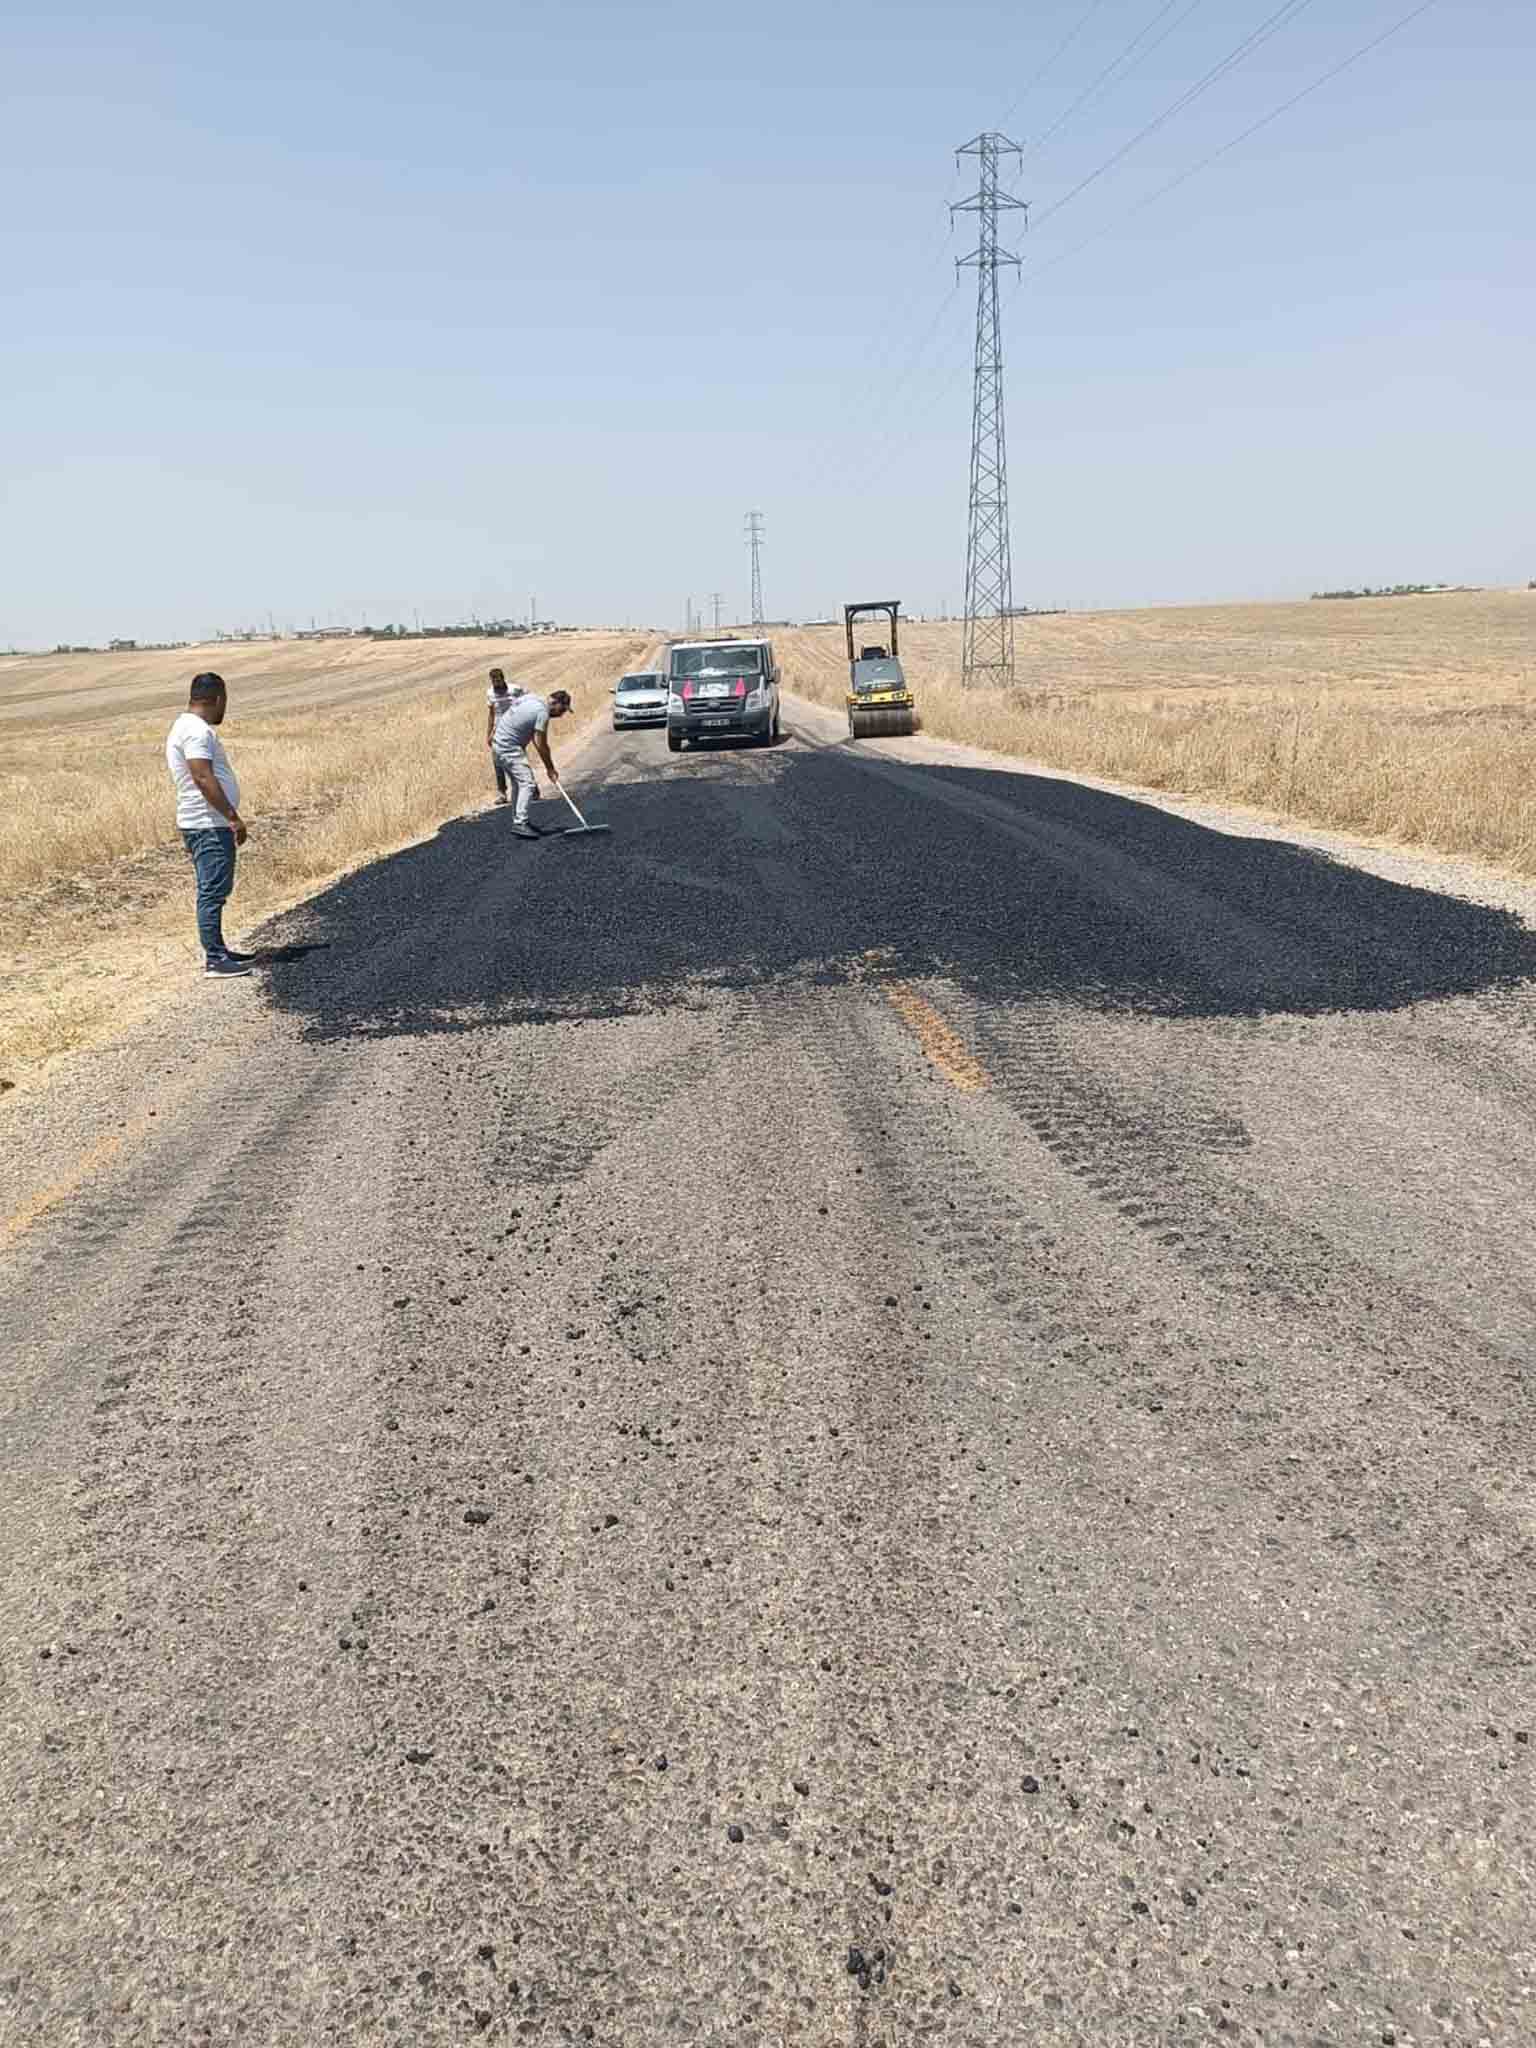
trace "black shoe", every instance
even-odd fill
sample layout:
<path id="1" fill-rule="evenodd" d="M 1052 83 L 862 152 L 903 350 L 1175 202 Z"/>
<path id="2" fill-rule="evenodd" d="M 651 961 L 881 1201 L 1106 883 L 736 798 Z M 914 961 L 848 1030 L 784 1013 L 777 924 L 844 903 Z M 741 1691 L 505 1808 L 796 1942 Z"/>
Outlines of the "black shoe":
<path id="1" fill-rule="evenodd" d="M 528 839 L 536 839 L 544 835 L 540 830 L 525 822 L 515 822 L 511 828 L 512 833 L 516 836 Z"/>
<path id="2" fill-rule="evenodd" d="M 209 978 L 232 978 L 250 974 L 253 970 L 250 962 L 232 955 L 227 955 L 221 958 L 208 960 L 205 965 L 205 976 Z"/>
<path id="3" fill-rule="evenodd" d="M 255 963 L 262 957 L 260 954 L 241 951 L 233 948 L 226 948 L 224 958 L 241 963 Z"/>

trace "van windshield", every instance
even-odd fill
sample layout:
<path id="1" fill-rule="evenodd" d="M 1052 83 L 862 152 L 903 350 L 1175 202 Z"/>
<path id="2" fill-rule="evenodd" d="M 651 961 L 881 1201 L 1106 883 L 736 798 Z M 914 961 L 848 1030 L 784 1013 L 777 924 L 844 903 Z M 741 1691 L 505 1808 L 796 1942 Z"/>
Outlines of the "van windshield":
<path id="1" fill-rule="evenodd" d="M 709 675 L 740 676 L 762 674 L 762 648 L 753 645 L 702 647 L 674 649 L 671 656 L 671 675 L 682 678 Z"/>

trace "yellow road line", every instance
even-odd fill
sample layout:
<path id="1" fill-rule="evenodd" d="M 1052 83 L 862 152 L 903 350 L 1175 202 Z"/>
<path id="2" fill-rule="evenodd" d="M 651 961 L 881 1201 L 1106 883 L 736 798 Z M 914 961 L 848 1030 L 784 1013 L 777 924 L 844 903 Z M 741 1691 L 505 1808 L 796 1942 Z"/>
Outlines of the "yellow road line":
<path id="1" fill-rule="evenodd" d="M 883 985 L 884 995 L 916 1037 L 928 1058 L 939 1074 L 961 1093 L 979 1092 L 989 1086 L 989 1075 L 946 1021 L 909 983 L 895 982 Z"/>
<path id="2" fill-rule="evenodd" d="M 77 1191 L 93 1174 L 113 1160 L 127 1142 L 142 1135 L 148 1127 L 147 1120 L 141 1119 L 129 1129 L 101 1140 L 77 1160 L 64 1176 L 49 1186 L 32 1194 L 11 1214 L 0 1220 L 0 1250 L 8 1248 L 48 1212 Z"/>

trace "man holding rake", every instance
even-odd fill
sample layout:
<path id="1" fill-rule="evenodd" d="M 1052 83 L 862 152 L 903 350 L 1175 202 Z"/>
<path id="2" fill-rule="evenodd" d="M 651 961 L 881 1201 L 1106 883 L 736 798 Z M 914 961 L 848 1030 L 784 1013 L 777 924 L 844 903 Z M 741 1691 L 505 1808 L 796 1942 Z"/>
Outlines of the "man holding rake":
<path id="1" fill-rule="evenodd" d="M 547 735 L 550 721 L 565 716 L 572 706 L 568 691 L 554 690 L 546 698 L 527 691 L 508 703 L 495 720 L 493 749 L 497 762 L 517 789 L 512 832 L 521 838 L 534 839 L 543 835 L 529 822 L 528 813 L 537 785 L 526 751 L 530 743 L 540 758 L 551 786 L 557 788 L 561 782 L 550 752 Z"/>

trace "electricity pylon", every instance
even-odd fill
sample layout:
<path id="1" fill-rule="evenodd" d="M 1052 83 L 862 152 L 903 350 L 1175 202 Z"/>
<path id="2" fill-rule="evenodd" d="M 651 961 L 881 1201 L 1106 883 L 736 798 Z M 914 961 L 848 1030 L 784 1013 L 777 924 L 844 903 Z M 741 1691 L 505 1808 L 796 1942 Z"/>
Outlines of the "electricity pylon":
<path id="1" fill-rule="evenodd" d="M 763 606 L 760 557 L 764 517 L 760 511 L 751 511 L 746 516 L 746 535 L 751 554 L 751 591 L 750 622 L 755 628 L 763 625 Z"/>
<path id="2" fill-rule="evenodd" d="M 980 233 L 976 250 L 957 261 L 957 268 L 974 267 L 978 276 L 962 682 L 1011 685 L 1014 678 L 1014 632 L 1002 356 L 997 280 L 999 267 L 1018 268 L 1020 259 L 998 245 L 998 213 L 1007 210 L 1025 210 L 1026 203 L 998 190 L 999 158 L 1021 155 L 1020 147 L 999 133 L 987 131 L 957 151 L 957 157 L 977 156 L 981 170 L 977 192 L 950 210 L 977 214 Z"/>

